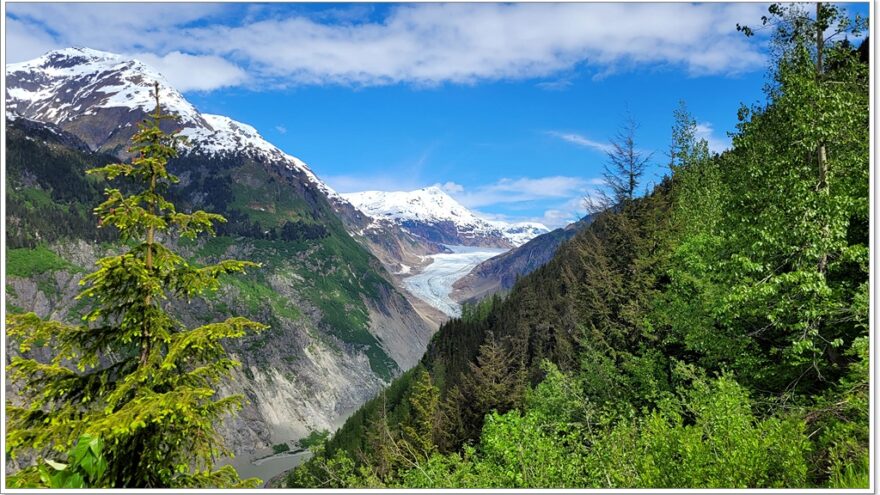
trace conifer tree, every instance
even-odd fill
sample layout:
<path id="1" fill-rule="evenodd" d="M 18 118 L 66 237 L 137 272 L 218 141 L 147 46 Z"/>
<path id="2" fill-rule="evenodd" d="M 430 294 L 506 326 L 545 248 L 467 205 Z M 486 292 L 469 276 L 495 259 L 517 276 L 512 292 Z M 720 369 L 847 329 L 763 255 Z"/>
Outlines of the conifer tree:
<path id="1" fill-rule="evenodd" d="M 604 166 L 603 179 L 606 190 L 596 190 L 584 197 L 583 206 L 589 213 L 594 215 L 614 207 L 621 208 L 627 206 L 634 199 L 643 174 L 652 157 L 652 153 L 647 154 L 636 147 L 636 135 L 639 125 L 631 115 L 627 115 L 623 123 L 614 137 L 610 142 L 610 148 L 606 153 L 607 160 Z"/>
<path id="2" fill-rule="evenodd" d="M 378 477 L 383 478 L 392 476 L 397 467 L 399 459 L 397 448 L 397 441 L 390 427 L 387 414 L 386 394 L 383 392 L 381 396 L 381 405 L 377 411 L 377 416 L 371 420 L 366 431 L 367 444 L 370 451 L 363 453 L 363 457 L 369 461 Z"/>
<path id="3" fill-rule="evenodd" d="M 628 116 L 615 138 L 611 140 L 611 149 L 607 154 L 607 161 L 604 175 L 606 184 L 611 191 L 615 203 L 619 204 L 633 199 L 641 177 L 644 173 L 645 168 L 651 158 L 651 154 L 646 154 L 636 148 L 635 135 L 639 124 L 630 116 Z"/>
<path id="4" fill-rule="evenodd" d="M 218 419 L 241 406 L 242 396 L 218 397 L 215 387 L 238 363 L 229 356 L 220 343 L 267 327 L 239 316 L 189 329 L 168 311 L 173 300 L 187 301 L 220 287 L 220 275 L 238 273 L 257 264 L 227 259 L 213 266 L 195 267 L 165 244 L 176 236 L 192 239 L 201 233 L 213 234 L 213 223 L 225 221 L 222 216 L 202 211 L 180 212 L 162 196 L 166 187 L 179 181 L 166 168 L 167 161 L 176 156 L 181 137 L 160 130 L 160 123 L 171 116 L 162 114 L 157 83 L 155 87 L 156 109 L 132 138 L 132 162 L 112 164 L 88 171 L 112 180 L 124 177 L 133 186 L 129 194 L 117 188 L 107 188 L 105 201 L 95 209 L 100 225 L 116 227 L 127 250 L 98 260 L 98 270 L 84 277 L 81 283 L 85 287 L 77 297 L 91 305 L 81 324 L 45 321 L 33 313 L 7 316 L 7 336 L 18 344 L 21 356 L 12 357 L 7 376 L 20 389 L 21 402 L 7 402 L 7 454 L 14 458 L 23 450 L 66 452 L 82 434 L 101 439 L 108 467 L 96 484 L 108 487 L 217 487 L 252 486 L 258 479 L 241 481 L 231 465 L 213 471 L 213 459 L 227 453 L 215 428 Z M 52 355 L 48 361 L 27 357 L 40 346 Z M 36 480 L 36 465 L 18 474 Z"/>
<path id="5" fill-rule="evenodd" d="M 461 389 L 465 402 L 463 411 L 468 438 L 477 438 L 485 414 L 494 410 L 502 414 L 520 405 L 524 394 L 526 373 L 520 362 L 516 362 L 511 352 L 490 333 L 485 341 L 480 347 L 476 363 L 469 363 L 469 372 L 464 375 Z"/>
<path id="6" fill-rule="evenodd" d="M 422 370 L 417 376 L 413 384 L 409 400 L 411 407 L 411 418 L 402 426 L 403 439 L 407 443 L 406 450 L 412 452 L 423 460 L 427 460 L 437 449 L 435 440 L 438 421 L 439 405 L 439 391 L 433 383 L 431 376 L 426 370 Z"/>

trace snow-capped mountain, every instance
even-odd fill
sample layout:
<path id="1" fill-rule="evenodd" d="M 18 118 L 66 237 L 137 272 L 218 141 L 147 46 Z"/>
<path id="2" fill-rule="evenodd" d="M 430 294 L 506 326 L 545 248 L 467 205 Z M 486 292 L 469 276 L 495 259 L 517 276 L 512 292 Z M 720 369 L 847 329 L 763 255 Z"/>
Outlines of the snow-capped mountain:
<path id="1" fill-rule="evenodd" d="M 187 152 L 209 155 L 229 155 L 238 154 L 281 164 L 306 176 L 307 180 L 331 198 L 337 194 L 313 174 L 304 162 L 284 152 L 261 137 L 255 128 L 224 116 L 201 113 L 158 72 L 140 61 L 115 54 L 86 48 L 67 48 L 50 52 L 36 59 L 6 66 L 6 109 L 10 115 L 55 125 L 81 138 L 93 149 L 124 155 L 127 142 L 136 129 L 136 124 L 155 109 L 154 84 L 158 83 L 163 112 L 177 117 L 168 127 L 180 129 L 188 141 Z"/>
<path id="2" fill-rule="evenodd" d="M 152 92 L 154 83 L 159 82 L 163 108 L 166 112 L 176 114 L 181 125 L 207 125 L 196 109 L 178 92 L 169 85 L 163 76 L 150 67 L 138 61 L 115 54 L 86 48 L 67 48 L 49 52 L 39 58 L 6 66 L 6 109 L 11 112 L 35 121 L 58 123 L 73 121 L 88 115 L 95 115 L 100 109 L 123 108 L 132 111 L 139 110 L 145 113 L 155 110 L 155 101 Z"/>
<path id="3" fill-rule="evenodd" d="M 13 188 L 34 188 L 53 199 L 53 171 L 38 165 L 48 156 L 71 157 L 70 161 L 58 159 L 59 175 L 73 174 L 85 180 L 81 164 L 126 158 L 130 138 L 155 104 L 151 91 L 158 82 L 163 113 L 177 116 L 162 123 L 163 130 L 179 129 L 189 142 L 181 156 L 169 162 L 169 170 L 181 179 L 174 202 L 182 209 L 206 208 L 228 217 L 221 236 L 234 240 L 223 255 L 262 262 L 248 283 L 263 287 L 273 297 L 252 302 L 251 292 L 232 287 L 218 299 L 178 308 L 185 321 L 202 321 L 206 315 L 224 316 L 231 311 L 262 321 L 272 321 L 272 334 L 233 349 L 247 374 L 238 374 L 223 392 L 252 398 L 240 414 L 229 417 L 220 431 L 233 452 L 242 454 L 304 436 L 310 431 L 332 428 L 342 411 L 349 411 L 375 395 L 392 376 L 417 364 L 436 325 L 425 318 L 393 284 L 394 280 L 366 251 L 375 247 L 347 235 L 343 229 L 363 228 L 372 221 L 332 191 L 301 161 L 263 139 L 255 128 L 220 115 L 202 114 L 150 66 L 123 56 L 82 48 L 53 51 L 31 61 L 6 66 L 6 140 L 3 153 L 15 148 L 16 171 Z M 88 267 L 102 249 L 81 238 L 60 238 L 61 251 Z M 14 304 L 43 313 L 49 310 L 36 309 L 46 301 L 32 279 L 19 277 Z M 72 315 L 71 278 L 61 277 L 66 281 L 51 289 L 54 315 Z M 39 226 L 24 221 L 24 215 L 34 215 L 29 208 L 12 208 L 12 223 L 32 230 L 40 240 Z M 91 210 L 93 202 L 69 207 L 65 199 L 58 218 L 76 220 L 79 205 Z M 412 237 L 396 228 L 387 237 L 410 249 Z M 290 252 L 292 241 L 309 247 L 292 256 L 279 256 L 274 253 Z M 413 258 L 431 250 L 414 251 Z"/>
<path id="4" fill-rule="evenodd" d="M 489 247 L 513 247 L 521 245 L 536 236 L 549 231 L 546 227 L 538 223 L 520 223 L 512 224 L 500 221 L 491 221 L 480 217 L 459 203 L 436 185 L 412 191 L 369 191 L 341 194 L 341 196 L 377 222 L 392 222 L 398 224 L 412 233 L 437 243 Z"/>
<path id="5" fill-rule="evenodd" d="M 491 224 L 499 228 L 505 236 L 515 247 L 519 247 L 536 237 L 551 231 L 544 225 L 537 222 L 525 222 L 509 223 L 501 221 L 490 221 Z"/>

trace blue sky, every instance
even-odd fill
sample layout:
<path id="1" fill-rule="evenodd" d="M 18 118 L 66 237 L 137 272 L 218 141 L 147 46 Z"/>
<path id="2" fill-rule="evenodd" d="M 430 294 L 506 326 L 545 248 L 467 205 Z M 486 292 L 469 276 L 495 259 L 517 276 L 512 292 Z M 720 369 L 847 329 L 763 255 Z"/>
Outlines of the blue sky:
<path id="1" fill-rule="evenodd" d="M 7 4 L 7 63 L 27 60 L 55 48 L 76 45 L 131 55 L 155 66 L 203 112 L 223 114 L 254 126 L 270 141 L 307 162 L 320 177 L 342 193 L 368 189 L 403 190 L 438 184 L 467 206 L 493 218 L 542 221 L 555 228 L 584 214 L 580 199 L 599 185 L 606 146 L 628 111 L 639 123 L 638 147 L 656 153 L 647 181 L 658 180 L 663 172 L 673 109 L 684 99 L 699 123 L 701 133 L 717 151 L 727 147 L 739 105 L 761 102 L 766 73 L 766 32 L 748 40 L 735 31 L 737 22 L 757 26 L 767 7 L 761 4 L 238 4 L 32 4 Z M 849 9 L 867 15 L 867 4 L 850 4 Z"/>

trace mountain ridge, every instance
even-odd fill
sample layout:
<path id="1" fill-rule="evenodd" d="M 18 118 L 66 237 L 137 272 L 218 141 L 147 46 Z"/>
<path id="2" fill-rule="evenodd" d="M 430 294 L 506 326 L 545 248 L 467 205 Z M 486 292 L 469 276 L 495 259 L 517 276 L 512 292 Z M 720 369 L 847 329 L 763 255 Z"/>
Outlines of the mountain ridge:
<path id="1" fill-rule="evenodd" d="M 590 224 L 593 218 L 589 214 L 578 221 L 538 236 L 515 248 L 484 261 L 475 267 L 466 275 L 453 284 L 452 298 L 460 303 L 473 303 L 494 294 L 511 289 L 519 277 L 525 276 L 550 261 L 558 249 Z"/>
<path id="2" fill-rule="evenodd" d="M 376 258 L 347 232 L 346 226 L 334 210 L 344 202 L 301 161 L 264 140 L 253 127 L 222 116 L 200 113 L 156 72 L 137 61 L 90 49 L 63 49 L 8 68 L 7 87 L 8 219 L 7 244 L 13 238 L 15 255 L 23 259 L 42 253 L 60 262 L 44 272 L 25 272 L 10 277 L 6 299 L 9 308 L 77 321 L 76 282 L 107 248 L 95 239 L 96 225 L 90 210 L 101 200 L 101 189 L 85 179 L 84 171 L 95 164 L 127 159 L 128 142 L 138 124 L 154 109 L 155 101 L 146 97 L 158 81 L 163 111 L 177 116 L 179 123 L 163 122 L 163 131 L 179 130 L 190 140 L 178 157 L 169 161 L 169 170 L 181 179 L 168 196 L 183 211 L 203 208 L 224 215 L 229 222 L 218 225 L 219 237 L 179 246 L 196 263 L 232 257 L 259 261 L 263 267 L 235 280 L 208 301 L 179 307 L 184 321 L 201 322 L 208 315 L 233 312 L 271 323 L 270 331 L 247 339 L 232 351 L 243 365 L 222 392 L 244 394 L 250 402 L 240 414 L 229 419 L 220 430 L 234 452 L 242 454 L 307 435 L 310 431 L 329 428 L 345 413 L 377 393 L 386 382 L 419 360 L 436 326 L 414 309 Z M 87 194 L 65 190 L 72 183 L 57 179 L 60 172 L 81 184 L 90 184 Z"/>
<path id="3" fill-rule="evenodd" d="M 545 225 L 535 222 L 508 223 L 503 221 L 484 219 L 462 205 L 438 186 L 430 186 L 410 191 L 366 191 L 340 194 L 342 197 L 376 222 L 390 221 L 415 234 L 436 243 L 489 247 L 510 248 L 519 246 L 536 236 L 549 231 Z"/>

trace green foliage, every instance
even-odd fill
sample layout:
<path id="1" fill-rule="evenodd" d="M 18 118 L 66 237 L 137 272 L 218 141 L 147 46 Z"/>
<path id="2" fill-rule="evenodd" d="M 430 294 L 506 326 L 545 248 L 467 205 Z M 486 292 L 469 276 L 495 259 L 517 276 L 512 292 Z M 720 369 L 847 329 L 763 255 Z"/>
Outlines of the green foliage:
<path id="1" fill-rule="evenodd" d="M 436 439 L 439 434 L 439 391 L 434 385 L 430 374 L 425 370 L 421 370 L 417 375 L 412 387 L 408 400 L 411 407 L 411 415 L 402 426 L 402 441 L 404 445 L 404 450 L 415 458 L 421 460 L 429 458 L 436 450 Z"/>
<path id="2" fill-rule="evenodd" d="M 68 453 L 67 464 L 46 459 L 37 466 L 25 469 L 11 476 L 7 481 L 8 487 L 19 488 L 108 488 L 107 480 L 104 476 L 108 467 L 107 462 L 103 455 L 103 443 L 100 438 L 82 434 Z"/>
<path id="3" fill-rule="evenodd" d="M 831 389 L 817 399 L 816 404 L 807 411 L 806 418 L 810 428 L 819 433 L 815 448 L 817 453 L 814 469 L 810 474 L 816 484 L 827 482 L 829 487 L 836 488 L 854 487 L 867 488 L 870 475 L 870 458 L 868 449 L 870 440 L 869 420 L 870 404 L 870 378 L 869 369 L 870 363 L 869 342 L 867 337 L 860 337 L 854 341 L 852 346 L 844 355 L 853 360 L 846 375 Z"/>
<path id="4" fill-rule="evenodd" d="M 474 303 L 466 303 L 462 305 L 461 314 L 460 319 L 465 322 L 472 323 L 479 323 L 485 321 L 494 310 L 499 307 L 502 299 L 498 294 L 494 294 Z"/>
<path id="5" fill-rule="evenodd" d="M 720 202 L 722 214 L 698 235 L 683 241 L 681 248 L 689 266 L 676 273 L 679 281 L 687 281 L 699 304 L 685 304 L 689 313 L 714 320 L 701 337 L 697 328 L 682 331 L 692 344 L 703 346 L 715 339 L 715 349 L 693 349 L 706 354 L 707 362 L 731 362 L 746 378 L 775 391 L 796 387 L 800 392 L 822 387 L 821 382 L 838 378 L 844 367 L 839 353 L 860 334 L 867 317 L 863 307 L 853 304 L 862 297 L 867 279 L 868 108 L 867 67 L 844 42 L 823 47 L 826 60 L 835 60 L 822 71 L 814 53 L 815 26 L 776 8 L 773 13 L 779 14 L 779 59 L 769 91 L 770 105 L 741 110 L 741 121 L 732 152 L 718 163 L 718 171 L 706 166 L 707 176 L 722 185 L 714 190 L 691 183 L 687 195 L 707 195 Z M 685 213 L 698 219 L 703 205 L 690 200 Z"/>
<path id="6" fill-rule="evenodd" d="M 591 477 L 604 487 L 646 487 L 657 488 L 680 487 L 709 488 L 805 487 L 808 444 L 803 422 L 795 418 L 770 418 L 758 421 L 751 412 L 751 404 L 744 389 L 729 378 L 723 377 L 710 383 L 697 382 L 685 395 L 680 405 L 674 401 L 663 403 L 660 408 L 633 420 L 623 420 L 605 433 L 593 446 L 586 460 Z"/>
<path id="7" fill-rule="evenodd" d="M 303 438 L 298 441 L 298 446 L 301 448 L 308 449 L 319 445 L 326 441 L 330 435 L 330 432 L 327 430 L 313 430 L 307 436 Z"/>
<path id="8" fill-rule="evenodd" d="M 30 129 L 23 119 L 7 123 L 7 138 L 4 149 L 6 160 L 6 236 L 7 248 L 33 248 L 71 238 L 80 238 L 100 242 L 114 240 L 117 234 L 111 229 L 95 230 L 95 219 L 87 205 L 93 205 L 100 200 L 102 181 L 86 176 L 84 170 L 96 164 L 112 163 L 112 157 L 89 152 L 86 146 L 65 142 L 63 136 L 49 130 Z"/>
<path id="9" fill-rule="evenodd" d="M 674 113 L 669 176 L 643 197 L 634 197 L 637 168 L 626 168 L 626 132 L 617 148 L 620 160 L 611 161 L 617 204 L 592 217 L 592 223 L 558 250 L 552 261 L 519 280 L 503 301 L 490 300 L 467 308 L 462 318 L 448 321 L 435 335 L 421 364 L 440 394 L 436 449 L 429 457 L 409 455 L 399 447 L 403 433 L 431 400 L 412 403 L 405 398 L 425 395 L 427 376 L 409 374 L 391 384 L 388 395 L 354 414 L 358 427 L 341 431 L 347 441 L 320 453 L 290 476 L 296 486 L 466 488 L 505 487 L 675 488 L 754 488 L 867 487 L 870 479 L 869 442 L 868 276 L 869 216 L 868 66 L 863 53 L 833 35 L 862 29 L 863 19 L 847 20 L 839 6 L 820 5 L 816 21 L 790 5 L 772 6 L 765 22 L 775 28 L 775 60 L 765 106 L 742 109 L 732 149 L 714 156 L 697 136 L 696 122 L 683 103 Z"/>
<path id="10" fill-rule="evenodd" d="M 7 249 L 6 270 L 7 275 L 24 278 L 28 278 L 45 273 L 54 271 L 76 269 L 73 265 L 63 259 L 45 246 L 38 246 L 34 248 Z"/>
<path id="11" fill-rule="evenodd" d="M 242 397 L 216 398 L 215 386 L 238 364 L 228 356 L 221 343 L 266 327 L 239 316 L 189 329 L 164 310 L 169 299 L 189 299 L 217 289 L 222 275 L 242 272 L 255 263 L 227 260 L 203 267 L 193 266 L 160 241 L 175 235 L 192 238 L 203 232 L 211 233 L 213 223 L 224 218 L 201 210 L 183 214 L 161 194 L 165 187 L 178 181 L 166 168 L 167 160 L 176 156 L 177 136 L 165 134 L 158 126 L 161 119 L 157 88 L 157 110 L 132 138 L 132 162 L 106 165 L 89 171 L 113 180 L 124 176 L 137 185 L 130 195 L 117 188 L 107 188 L 105 201 L 95 209 L 102 225 L 113 225 L 130 248 L 125 252 L 98 260 L 98 270 L 84 277 L 79 298 L 91 307 L 79 325 L 42 320 L 34 314 L 7 315 L 7 336 L 18 345 L 20 356 L 13 357 L 7 369 L 9 379 L 20 387 L 22 403 L 7 402 L 7 454 L 14 458 L 21 450 L 64 451 L 84 433 L 103 440 L 108 467 L 104 474 L 107 487 L 189 487 L 252 486 L 256 480 L 241 481 L 231 466 L 212 471 L 213 458 L 226 453 L 214 426 L 223 415 L 239 407 Z M 46 347 L 53 357 L 47 363 L 28 356 L 35 347 Z"/>

